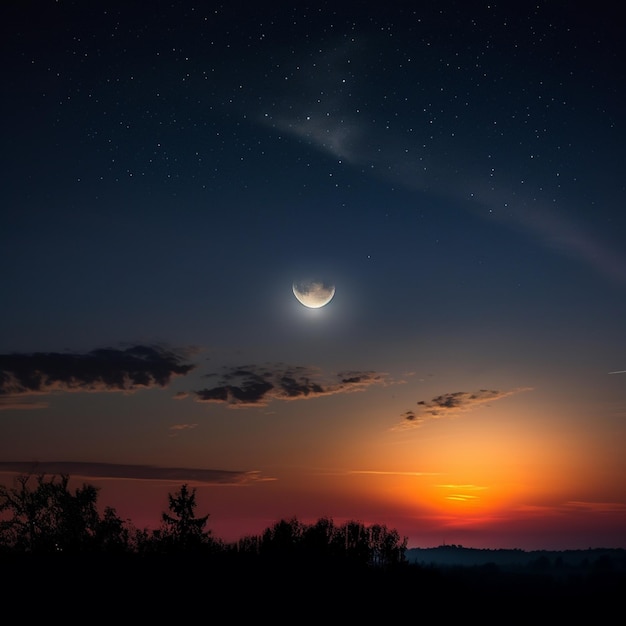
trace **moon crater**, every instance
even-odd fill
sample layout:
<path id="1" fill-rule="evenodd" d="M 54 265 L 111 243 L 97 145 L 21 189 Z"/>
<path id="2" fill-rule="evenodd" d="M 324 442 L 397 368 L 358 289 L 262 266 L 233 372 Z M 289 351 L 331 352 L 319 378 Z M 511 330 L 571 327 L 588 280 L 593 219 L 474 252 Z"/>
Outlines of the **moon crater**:
<path id="1" fill-rule="evenodd" d="M 292 286 L 293 292 L 300 303 L 309 308 L 320 308 L 328 304 L 334 296 L 335 292 L 335 286 L 331 283 L 319 280 L 307 280 L 305 281 L 295 281 Z"/>

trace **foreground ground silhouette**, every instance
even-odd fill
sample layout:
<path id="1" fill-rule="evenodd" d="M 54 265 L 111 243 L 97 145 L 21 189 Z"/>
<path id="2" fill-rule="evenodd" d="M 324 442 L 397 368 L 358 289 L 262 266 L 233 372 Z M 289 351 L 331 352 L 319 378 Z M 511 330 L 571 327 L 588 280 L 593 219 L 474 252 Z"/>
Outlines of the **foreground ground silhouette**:
<path id="1" fill-rule="evenodd" d="M 266 559 L 224 553 L 213 557 L 171 554 L 167 555 L 4 555 L 0 558 L 5 605 L 14 607 L 17 624 L 57 618 L 67 623 L 138 622 L 196 622 L 239 623 L 263 619 L 275 624 L 298 624 L 338 622 L 429 623 L 477 622 L 483 624 L 519 624 L 608 623 L 623 611 L 622 600 L 626 579 L 623 572 L 600 572 L 559 580 L 547 574 L 501 572 L 495 567 L 426 568 L 410 564 L 383 569 L 337 561 L 309 563 L 288 558 Z"/>

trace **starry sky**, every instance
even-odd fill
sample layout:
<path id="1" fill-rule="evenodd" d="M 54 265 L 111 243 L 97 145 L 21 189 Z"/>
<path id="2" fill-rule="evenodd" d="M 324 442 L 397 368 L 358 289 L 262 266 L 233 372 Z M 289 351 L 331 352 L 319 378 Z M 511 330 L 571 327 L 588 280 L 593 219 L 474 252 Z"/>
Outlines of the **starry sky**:
<path id="1" fill-rule="evenodd" d="M 312 523 L 321 517 L 384 524 L 408 538 L 409 548 L 451 543 L 480 548 L 565 549 L 626 546 L 626 135 L 625 44 L 615 4 L 559 1 L 510 2 L 163 2 L 43 0 L 2 5 L 2 184 L 0 188 L 0 482 L 9 485 L 16 472 L 65 473 L 100 487 L 99 500 L 138 527 L 157 527 L 169 493 L 186 483 L 197 489 L 198 515 L 208 513 L 212 534 L 227 541 L 259 533 L 284 517 Z M 337 288 L 329 305 L 307 309 L 293 296 L 292 283 L 316 275 Z"/>

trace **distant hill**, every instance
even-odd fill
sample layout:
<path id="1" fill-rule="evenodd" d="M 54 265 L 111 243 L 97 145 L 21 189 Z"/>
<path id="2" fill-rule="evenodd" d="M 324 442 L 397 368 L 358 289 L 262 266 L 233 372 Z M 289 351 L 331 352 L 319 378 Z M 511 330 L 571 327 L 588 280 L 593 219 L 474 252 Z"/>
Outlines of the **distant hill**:
<path id="1" fill-rule="evenodd" d="M 504 569 L 531 569 L 538 572 L 546 572 L 564 570 L 570 571 L 574 569 L 580 571 L 604 569 L 622 571 L 626 571 L 626 549 L 597 549 L 554 551 L 539 550 L 535 551 L 526 551 L 519 549 L 477 549 L 454 545 L 443 545 L 435 548 L 411 548 L 406 551 L 407 562 L 425 566 L 444 567 L 471 567 L 492 565 Z"/>

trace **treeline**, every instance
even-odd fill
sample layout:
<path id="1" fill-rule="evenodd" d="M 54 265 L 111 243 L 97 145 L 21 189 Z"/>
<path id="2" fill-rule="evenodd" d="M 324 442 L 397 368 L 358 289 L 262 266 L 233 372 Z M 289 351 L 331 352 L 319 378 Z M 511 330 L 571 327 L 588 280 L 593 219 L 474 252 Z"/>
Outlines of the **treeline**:
<path id="1" fill-rule="evenodd" d="M 69 486 L 70 475 L 27 474 L 18 476 L 12 487 L 0 486 L 0 552 L 18 554 L 136 554 L 140 555 L 173 554 L 213 555 L 234 554 L 242 557 L 278 560 L 341 560 L 367 566 L 388 567 L 405 563 L 407 538 L 401 538 L 397 531 L 378 524 L 367 526 L 354 520 L 337 526 L 331 518 L 321 518 L 312 524 L 305 524 L 295 518 L 278 521 L 259 535 L 246 536 L 234 543 L 226 543 L 214 536 L 208 526 L 209 515 L 197 516 L 196 490 L 184 483 L 177 492 L 168 494 L 167 511 L 162 512 L 158 529 L 139 529 L 129 520 L 121 519 L 114 508 L 106 506 L 101 514 L 97 506 L 99 488 L 86 483 L 72 491 Z"/>
<path id="2" fill-rule="evenodd" d="M 157 530 L 139 529 L 108 506 L 101 514 L 97 509 L 98 489 L 87 483 L 71 491 L 68 476 L 40 475 L 19 476 L 12 487 L 0 486 L 0 586 L 11 623 L 37 623 L 44 620 L 67 623 L 157 623 L 210 622 L 239 624 L 266 621 L 274 624 L 345 623 L 408 623 L 421 621 L 446 624 L 464 620 L 490 624 L 610 623 L 622 608 L 625 572 L 593 572 L 587 576 L 557 578 L 538 571 L 508 572 L 495 567 L 432 567 L 409 562 L 405 539 L 383 525 L 366 526 L 354 520 L 340 525 L 325 517 L 309 525 L 294 519 L 280 520 L 260 534 L 228 544 L 213 536 L 208 526 L 209 515 L 197 516 L 196 491 L 185 484 L 169 496 Z"/>

